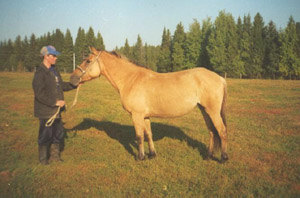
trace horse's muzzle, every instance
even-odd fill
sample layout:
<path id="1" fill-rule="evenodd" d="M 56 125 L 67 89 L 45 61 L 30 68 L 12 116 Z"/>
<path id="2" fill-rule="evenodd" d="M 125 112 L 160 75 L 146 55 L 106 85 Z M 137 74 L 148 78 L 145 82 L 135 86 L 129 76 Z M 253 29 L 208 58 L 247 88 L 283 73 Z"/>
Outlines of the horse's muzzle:
<path id="1" fill-rule="evenodd" d="M 80 77 L 75 75 L 71 75 L 70 79 L 70 83 L 74 86 L 78 86 L 81 80 L 81 78 Z"/>

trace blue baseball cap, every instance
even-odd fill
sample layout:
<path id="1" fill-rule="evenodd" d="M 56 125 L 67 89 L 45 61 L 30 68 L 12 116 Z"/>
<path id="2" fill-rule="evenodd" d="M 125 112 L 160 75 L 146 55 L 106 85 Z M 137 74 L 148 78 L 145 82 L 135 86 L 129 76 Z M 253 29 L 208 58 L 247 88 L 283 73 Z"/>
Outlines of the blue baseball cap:
<path id="1" fill-rule="evenodd" d="M 56 51 L 55 47 L 54 47 L 50 45 L 42 47 L 41 52 L 40 50 L 41 56 L 49 55 L 52 54 L 50 55 L 54 55 L 56 56 L 60 54 L 60 52 Z"/>

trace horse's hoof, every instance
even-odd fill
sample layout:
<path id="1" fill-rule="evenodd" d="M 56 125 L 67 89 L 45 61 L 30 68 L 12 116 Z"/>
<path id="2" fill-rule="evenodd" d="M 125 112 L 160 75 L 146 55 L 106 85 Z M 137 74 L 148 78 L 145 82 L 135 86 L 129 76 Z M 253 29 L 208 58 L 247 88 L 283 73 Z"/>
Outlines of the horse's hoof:
<path id="1" fill-rule="evenodd" d="M 228 159 L 229 159 L 227 154 L 226 153 L 222 153 L 224 154 L 221 154 L 221 163 L 226 163 L 224 162 L 228 161 Z"/>
<path id="2" fill-rule="evenodd" d="M 210 160 L 214 160 L 216 158 L 212 155 L 214 154 L 208 154 L 205 159 L 209 161 Z"/>
<path id="3" fill-rule="evenodd" d="M 152 159 L 156 157 L 156 152 L 150 152 L 148 156 L 148 159 Z"/>
<path id="4" fill-rule="evenodd" d="M 139 154 L 136 158 L 137 161 L 141 161 L 145 160 L 145 155 L 141 155 Z"/>

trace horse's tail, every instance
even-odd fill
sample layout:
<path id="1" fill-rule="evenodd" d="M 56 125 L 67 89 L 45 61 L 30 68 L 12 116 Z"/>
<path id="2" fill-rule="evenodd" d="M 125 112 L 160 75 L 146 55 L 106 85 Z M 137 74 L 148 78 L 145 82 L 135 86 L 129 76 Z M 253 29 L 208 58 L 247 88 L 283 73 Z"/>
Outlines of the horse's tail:
<path id="1" fill-rule="evenodd" d="M 224 124 L 227 129 L 227 125 L 225 113 L 226 108 L 227 96 L 227 84 L 225 80 L 224 79 L 224 84 L 223 82 L 224 87 L 223 90 L 224 88 L 223 93 L 224 91 L 223 95 L 223 99 L 221 108 L 221 112 L 220 113 Z"/>

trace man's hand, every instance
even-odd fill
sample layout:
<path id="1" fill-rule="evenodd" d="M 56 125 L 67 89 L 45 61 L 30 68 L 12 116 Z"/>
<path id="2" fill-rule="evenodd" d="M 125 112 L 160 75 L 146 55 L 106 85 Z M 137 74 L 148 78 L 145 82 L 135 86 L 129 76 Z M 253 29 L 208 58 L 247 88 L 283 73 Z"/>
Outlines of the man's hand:
<path id="1" fill-rule="evenodd" d="M 56 106 L 62 107 L 65 106 L 65 101 L 61 100 L 59 100 L 56 102 Z"/>

